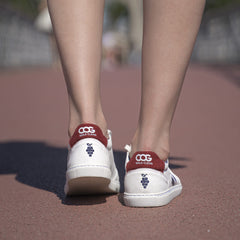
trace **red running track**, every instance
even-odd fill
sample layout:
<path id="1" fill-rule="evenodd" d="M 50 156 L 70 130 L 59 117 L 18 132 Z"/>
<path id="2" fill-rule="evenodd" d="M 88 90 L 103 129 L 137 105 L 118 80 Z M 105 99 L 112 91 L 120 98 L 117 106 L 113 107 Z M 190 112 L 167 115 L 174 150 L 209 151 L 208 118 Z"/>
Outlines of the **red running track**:
<path id="1" fill-rule="evenodd" d="M 185 81 L 173 124 L 171 136 L 171 155 L 170 162 L 175 173 L 181 177 L 184 189 L 182 195 L 166 206 L 158 208 L 130 208 L 122 205 L 121 195 L 65 198 L 63 194 L 64 175 L 66 166 L 67 127 L 68 117 L 66 90 L 61 72 L 55 69 L 29 69 L 0 72 L 0 172 L 0 239 L 140 239 L 185 239 L 239 239 L 240 229 L 240 166 L 239 162 L 240 152 L 240 87 L 240 66 L 214 67 L 195 65 L 190 65 Z M 102 72 L 102 96 L 104 109 L 113 137 L 116 160 L 122 180 L 125 155 L 122 149 L 130 140 L 136 127 L 140 97 L 140 69 L 127 67 L 110 72 Z"/>

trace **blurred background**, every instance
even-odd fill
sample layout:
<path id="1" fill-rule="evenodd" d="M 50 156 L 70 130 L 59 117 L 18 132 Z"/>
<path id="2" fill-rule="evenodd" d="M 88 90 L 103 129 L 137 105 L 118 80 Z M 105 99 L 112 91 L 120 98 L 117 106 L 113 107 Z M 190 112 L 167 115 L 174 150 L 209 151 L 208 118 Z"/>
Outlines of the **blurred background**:
<path id="1" fill-rule="evenodd" d="M 47 8 L 46 0 L 1 0 L 0 5 L 0 68 L 8 68 L 34 66 L 51 66 L 59 63 L 57 50 L 52 32 L 52 27 Z M 192 56 L 192 61 L 204 63 L 219 63 L 223 64 L 230 63 L 239 63 L 240 59 L 240 0 L 207 0 L 204 16 Z M 138 0 L 106 0 L 104 18 L 103 41 L 103 68 L 110 68 L 123 65 L 138 65 L 141 61 L 141 48 L 142 26 L 142 2 Z"/>

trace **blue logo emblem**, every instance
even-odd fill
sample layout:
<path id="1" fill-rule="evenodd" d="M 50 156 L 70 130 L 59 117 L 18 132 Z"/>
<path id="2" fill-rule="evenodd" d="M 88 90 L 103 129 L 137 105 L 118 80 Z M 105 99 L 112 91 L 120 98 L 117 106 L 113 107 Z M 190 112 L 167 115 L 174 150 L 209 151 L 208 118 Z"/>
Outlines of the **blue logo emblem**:
<path id="1" fill-rule="evenodd" d="M 86 150 L 87 154 L 88 152 L 89 157 L 92 157 L 94 150 L 92 146 L 92 144 L 88 143 L 87 142 L 87 146 L 88 146 Z"/>
<path id="2" fill-rule="evenodd" d="M 142 180 L 141 181 L 143 188 L 146 188 L 149 182 L 148 178 L 147 177 L 146 178 L 147 174 L 141 174 L 142 176 Z"/>

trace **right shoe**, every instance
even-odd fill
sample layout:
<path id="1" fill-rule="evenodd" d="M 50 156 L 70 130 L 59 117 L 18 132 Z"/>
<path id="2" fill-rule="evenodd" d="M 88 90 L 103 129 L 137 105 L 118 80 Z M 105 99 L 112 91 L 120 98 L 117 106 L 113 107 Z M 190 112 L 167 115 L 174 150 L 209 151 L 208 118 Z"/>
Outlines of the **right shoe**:
<path id="1" fill-rule="evenodd" d="M 123 196 L 124 202 L 126 206 L 135 207 L 155 207 L 162 206 L 167 204 L 181 193 L 182 189 L 182 185 L 180 179 L 170 170 L 169 165 L 169 161 L 164 161 L 159 158 L 155 152 L 149 151 L 139 151 L 134 153 L 130 160 L 129 155 L 131 151 L 131 146 L 127 145 L 124 147 L 127 151 L 126 161 L 125 164 L 126 172 L 124 182 L 125 191 Z"/>
<path id="2" fill-rule="evenodd" d="M 108 138 L 106 138 L 99 127 L 94 124 L 86 123 L 88 124 L 82 124 L 78 126 L 69 142 L 69 148 L 67 164 L 66 181 L 64 188 L 65 195 L 80 195 L 97 194 L 118 193 L 120 188 L 118 172 L 116 168 L 113 155 L 111 131 L 107 130 Z"/>

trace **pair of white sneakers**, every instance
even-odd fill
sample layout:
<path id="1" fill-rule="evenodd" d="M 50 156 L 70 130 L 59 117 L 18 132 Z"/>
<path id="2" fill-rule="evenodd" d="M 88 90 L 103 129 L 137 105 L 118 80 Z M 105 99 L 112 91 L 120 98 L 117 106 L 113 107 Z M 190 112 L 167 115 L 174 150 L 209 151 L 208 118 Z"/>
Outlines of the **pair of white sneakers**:
<path id="1" fill-rule="evenodd" d="M 113 156 L 111 131 L 108 129 L 108 138 L 106 138 L 99 127 L 94 124 L 81 124 L 76 129 L 69 142 L 69 149 L 66 176 L 66 183 L 64 189 L 66 195 L 104 194 L 111 193 L 118 193 L 120 189 L 120 185 L 118 173 Z M 131 158 L 129 157 L 131 150 L 131 146 L 126 145 L 127 155 L 125 165 L 126 172 L 124 182 L 125 191 L 123 197 L 125 205 L 133 207 L 154 207 L 166 205 L 173 199 L 181 193 L 182 187 L 180 180 L 170 169 L 168 159 L 165 163 L 154 152 L 148 151 L 135 152 Z"/>

